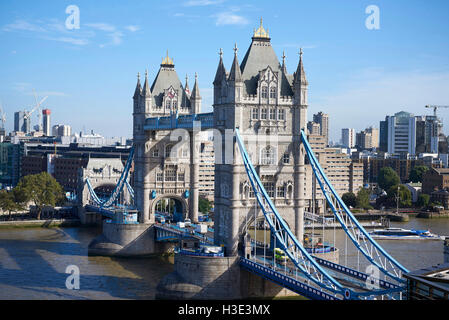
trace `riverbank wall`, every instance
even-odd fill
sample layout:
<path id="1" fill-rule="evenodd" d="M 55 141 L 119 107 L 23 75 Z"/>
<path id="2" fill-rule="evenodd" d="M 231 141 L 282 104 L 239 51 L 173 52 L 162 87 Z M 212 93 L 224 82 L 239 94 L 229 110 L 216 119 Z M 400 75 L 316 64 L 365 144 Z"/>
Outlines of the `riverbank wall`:
<path id="1" fill-rule="evenodd" d="M 41 228 L 64 227 L 78 227 L 82 225 L 80 219 L 47 219 L 43 220 L 22 220 L 4 221 L 0 221 L 0 228 Z"/>

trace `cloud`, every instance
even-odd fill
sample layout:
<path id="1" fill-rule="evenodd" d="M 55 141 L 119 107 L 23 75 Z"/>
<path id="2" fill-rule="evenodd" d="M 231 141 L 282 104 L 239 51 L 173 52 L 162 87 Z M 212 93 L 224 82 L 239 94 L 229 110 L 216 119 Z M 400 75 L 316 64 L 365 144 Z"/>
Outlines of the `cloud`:
<path id="1" fill-rule="evenodd" d="M 247 25 L 249 22 L 245 17 L 235 14 L 231 12 L 222 12 L 212 16 L 216 18 L 216 22 L 215 22 L 217 26 L 230 25 Z"/>
<path id="2" fill-rule="evenodd" d="M 183 3 L 183 6 L 189 7 L 194 6 L 204 6 L 215 5 L 223 3 L 226 0 L 190 0 Z"/>
<path id="3" fill-rule="evenodd" d="M 88 44 L 89 42 L 87 39 L 70 37 L 58 37 L 54 38 L 50 37 L 45 37 L 44 39 L 48 40 L 61 42 L 68 43 L 79 46 L 83 46 Z"/>
<path id="4" fill-rule="evenodd" d="M 82 26 L 87 26 L 101 31 L 110 32 L 114 32 L 116 29 L 116 27 L 106 23 L 87 23 Z"/>
<path id="5" fill-rule="evenodd" d="M 130 26 L 126 26 L 125 29 L 131 32 L 135 32 L 141 29 L 139 28 L 141 27 L 134 25 L 128 25 Z"/>
<path id="6" fill-rule="evenodd" d="M 123 36 L 123 33 L 119 31 L 117 31 L 107 35 L 111 38 L 111 42 L 113 45 L 117 45 L 121 44 Z"/>
<path id="7" fill-rule="evenodd" d="M 33 24 L 24 20 L 19 19 L 12 23 L 4 26 L 1 30 L 9 32 L 14 31 L 20 31 L 39 32 L 46 32 L 46 29 L 36 24 Z"/>
<path id="8" fill-rule="evenodd" d="M 45 40 L 66 43 L 76 46 L 85 46 L 94 42 L 103 42 L 99 47 L 104 47 L 108 45 L 120 45 L 123 41 L 124 35 L 123 30 L 134 32 L 140 30 L 140 27 L 136 25 L 130 25 L 126 26 L 122 29 L 110 24 L 102 22 L 94 22 L 81 24 L 81 28 L 75 31 L 66 29 L 64 22 L 59 21 L 56 19 L 49 19 L 46 21 L 40 21 L 30 22 L 20 19 L 12 23 L 6 25 L 1 28 L 2 31 L 9 32 L 22 32 L 33 33 L 38 38 Z M 109 42 L 105 43 L 105 39 L 109 39 Z"/>

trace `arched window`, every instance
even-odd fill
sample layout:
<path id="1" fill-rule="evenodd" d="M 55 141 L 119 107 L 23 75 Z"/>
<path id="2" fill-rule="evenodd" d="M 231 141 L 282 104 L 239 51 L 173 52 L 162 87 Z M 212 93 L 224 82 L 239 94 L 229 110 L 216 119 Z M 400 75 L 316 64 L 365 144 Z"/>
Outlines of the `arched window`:
<path id="1" fill-rule="evenodd" d="M 170 156 L 171 151 L 173 146 L 170 144 L 168 145 L 166 145 L 165 148 L 165 158 L 169 158 Z"/>
<path id="2" fill-rule="evenodd" d="M 166 100 L 166 109 L 169 110 L 171 109 L 171 101 L 170 100 Z"/>
<path id="3" fill-rule="evenodd" d="M 275 153 L 275 148 L 274 148 L 271 146 L 267 146 L 267 147 L 262 149 L 261 154 L 261 164 L 264 165 L 274 165 L 276 161 L 275 158 L 276 157 Z"/>
<path id="4" fill-rule="evenodd" d="M 262 85 L 261 97 L 266 99 L 267 97 L 268 99 L 268 87 L 264 85 L 263 87 Z"/>
<path id="5" fill-rule="evenodd" d="M 270 97 L 271 99 L 275 99 L 277 95 L 276 88 L 277 87 L 271 87 L 270 90 Z"/>

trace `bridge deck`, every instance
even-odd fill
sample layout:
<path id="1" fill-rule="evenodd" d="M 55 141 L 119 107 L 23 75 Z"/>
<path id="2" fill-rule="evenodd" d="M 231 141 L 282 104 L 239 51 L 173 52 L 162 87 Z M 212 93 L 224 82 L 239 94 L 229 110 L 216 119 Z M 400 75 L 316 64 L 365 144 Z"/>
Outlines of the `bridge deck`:
<path id="1" fill-rule="evenodd" d="M 144 130 L 161 130 L 184 129 L 191 130 L 195 127 L 198 127 L 202 129 L 209 129 L 214 128 L 214 116 L 213 112 L 211 113 L 205 113 L 185 115 L 180 115 L 174 114 L 170 116 L 162 117 L 156 117 L 146 118 L 144 126 Z"/>

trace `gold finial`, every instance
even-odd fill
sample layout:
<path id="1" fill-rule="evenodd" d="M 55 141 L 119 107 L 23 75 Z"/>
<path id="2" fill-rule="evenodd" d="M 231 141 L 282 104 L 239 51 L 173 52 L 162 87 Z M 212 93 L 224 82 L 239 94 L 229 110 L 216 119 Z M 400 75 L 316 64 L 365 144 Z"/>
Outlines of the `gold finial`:
<path id="1" fill-rule="evenodd" d="M 220 48 L 219 53 L 220 59 L 223 55 L 223 53 L 222 48 Z"/>
<path id="2" fill-rule="evenodd" d="M 140 81 L 140 72 L 138 72 L 137 77 L 138 81 Z"/>
<path id="3" fill-rule="evenodd" d="M 260 25 L 258 29 L 254 29 L 254 32 L 253 37 L 264 38 L 269 38 L 268 28 L 266 31 L 263 26 L 263 20 L 261 16 L 260 21 Z"/>
<path id="4" fill-rule="evenodd" d="M 237 54 L 238 48 L 237 49 L 237 45 L 235 42 L 235 46 L 233 50 L 234 50 L 235 54 Z"/>
<path id="5" fill-rule="evenodd" d="M 168 49 L 166 52 L 166 56 L 167 57 L 163 58 L 162 63 L 164 65 L 172 65 L 174 64 L 172 59 L 170 57 L 169 59 L 168 53 Z"/>
<path id="6" fill-rule="evenodd" d="M 285 54 L 285 50 L 283 50 L 282 61 L 283 61 L 283 65 L 285 65 L 285 58 L 286 58 Z"/>

